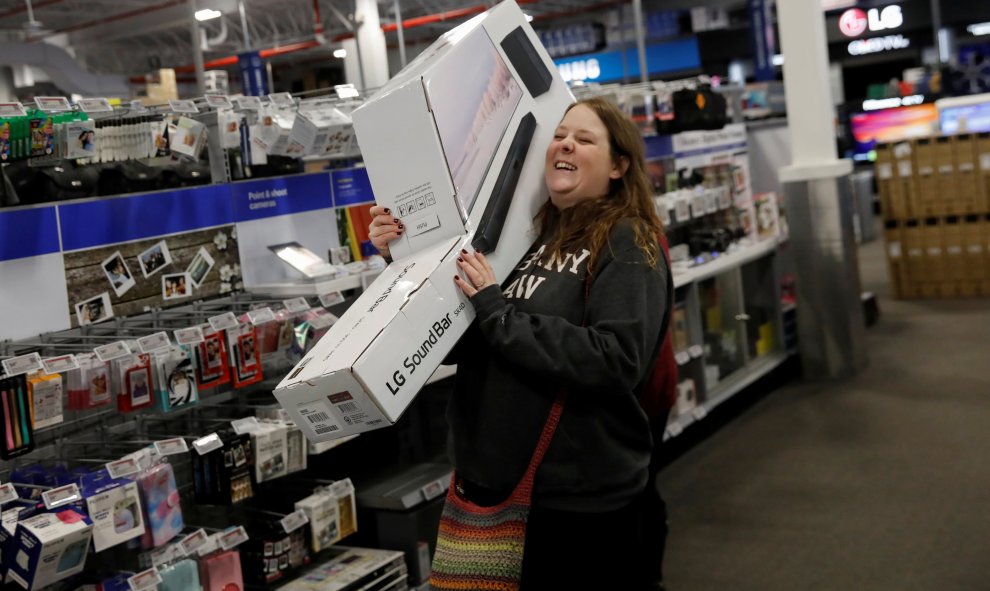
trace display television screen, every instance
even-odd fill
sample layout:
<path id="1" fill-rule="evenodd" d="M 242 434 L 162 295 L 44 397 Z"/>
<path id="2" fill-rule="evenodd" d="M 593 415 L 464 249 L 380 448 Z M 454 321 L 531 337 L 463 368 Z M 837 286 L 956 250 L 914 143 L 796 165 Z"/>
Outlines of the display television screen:
<path id="1" fill-rule="evenodd" d="M 926 137 L 936 132 L 938 128 L 938 112 L 934 104 L 923 104 L 850 115 L 851 134 L 853 141 L 853 159 L 857 161 L 876 161 L 876 144 L 894 142 L 919 137 Z"/>
<path id="2" fill-rule="evenodd" d="M 978 104 L 944 107 L 940 112 L 940 128 L 943 134 L 951 134 L 973 132 L 990 132 L 990 101 Z"/>

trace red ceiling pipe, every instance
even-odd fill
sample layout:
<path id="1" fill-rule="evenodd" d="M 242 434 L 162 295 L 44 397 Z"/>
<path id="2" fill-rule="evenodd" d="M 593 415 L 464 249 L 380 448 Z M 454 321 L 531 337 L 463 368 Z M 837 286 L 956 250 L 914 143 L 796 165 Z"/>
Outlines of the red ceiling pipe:
<path id="1" fill-rule="evenodd" d="M 86 22 L 56 30 L 42 36 L 32 38 L 28 41 L 36 41 L 59 34 L 68 33 L 92 27 L 98 25 L 110 23 L 157 11 L 174 6 L 187 4 L 187 0 L 172 0 L 158 5 L 145 7 L 99 19 Z"/>
<path id="2" fill-rule="evenodd" d="M 27 11 L 26 4 L 16 8 L 0 13 L 0 19 L 2 19 L 22 13 Z M 44 1 L 32 3 L 32 9 L 34 10 L 59 3 L 65 0 L 42 0 Z"/>
<path id="3" fill-rule="evenodd" d="M 470 7 L 417 17 L 405 20 L 402 24 L 404 29 L 412 28 L 438 22 L 456 19 L 484 12 L 491 7 L 483 4 Z M 398 29 L 398 25 L 394 23 L 381 26 L 384 33 L 390 32 Z M 537 3 L 539 0 L 516 0 L 520 5 Z"/>
<path id="4" fill-rule="evenodd" d="M 324 28 L 322 23 L 319 5 L 319 0 L 313 0 L 314 33 L 317 35 L 323 34 Z"/>

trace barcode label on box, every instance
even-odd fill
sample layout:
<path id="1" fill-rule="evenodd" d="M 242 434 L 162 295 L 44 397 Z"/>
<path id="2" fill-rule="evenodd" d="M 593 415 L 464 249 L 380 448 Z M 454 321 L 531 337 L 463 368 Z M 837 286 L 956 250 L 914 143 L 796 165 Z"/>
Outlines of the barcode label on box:
<path id="1" fill-rule="evenodd" d="M 299 405 L 297 408 L 301 416 L 305 417 L 317 435 L 323 435 L 340 431 L 340 427 L 328 405 L 322 401 L 315 401 L 307 404 Z"/>
<path id="2" fill-rule="evenodd" d="M 986 171 L 990 171 L 990 153 L 980 154 L 980 166 L 982 170 Z"/>
<path id="3" fill-rule="evenodd" d="M 902 251 L 901 244 L 897 242 L 889 243 L 888 250 L 889 256 L 892 258 L 902 258 Z"/>
<path id="4" fill-rule="evenodd" d="M 893 171 L 891 163 L 884 163 L 877 166 L 877 170 L 878 176 L 880 180 L 890 180 L 893 176 Z"/>
<path id="5" fill-rule="evenodd" d="M 908 177 L 912 176 L 912 165 L 910 161 L 899 161 L 898 164 L 898 173 L 900 177 Z"/>

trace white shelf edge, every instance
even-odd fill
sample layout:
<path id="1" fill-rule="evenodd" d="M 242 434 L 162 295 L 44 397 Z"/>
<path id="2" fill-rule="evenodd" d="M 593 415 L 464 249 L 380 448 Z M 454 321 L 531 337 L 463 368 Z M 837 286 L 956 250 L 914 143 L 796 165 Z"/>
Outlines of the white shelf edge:
<path id="1" fill-rule="evenodd" d="M 739 392 L 781 365 L 789 357 L 791 353 L 781 351 L 769 354 L 754 361 L 749 365 L 716 386 L 709 394 L 709 399 L 700 405 L 708 413 L 721 404 Z M 682 431 L 698 420 L 693 416 L 693 410 L 681 415 L 669 422 L 664 434 L 664 441 L 673 438 L 669 433 L 670 424 L 675 423 L 680 426 Z"/>
<path id="2" fill-rule="evenodd" d="M 778 239 L 767 239 L 732 253 L 723 255 L 713 261 L 697 267 L 693 267 L 683 271 L 674 273 L 674 285 L 676 289 L 694 282 L 700 281 L 760 258 L 776 250 L 779 244 Z"/>
<path id="3" fill-rule="evenodd" d="M 363 279 L 377 276 L 381 271 L 373 270 L 322 281 L 299 283 L 285 283 L 263 284 L 246 287 L 245 292 L 276 296 L 316 296 L 332 292 L 353 289 L 362 287 Z"/>

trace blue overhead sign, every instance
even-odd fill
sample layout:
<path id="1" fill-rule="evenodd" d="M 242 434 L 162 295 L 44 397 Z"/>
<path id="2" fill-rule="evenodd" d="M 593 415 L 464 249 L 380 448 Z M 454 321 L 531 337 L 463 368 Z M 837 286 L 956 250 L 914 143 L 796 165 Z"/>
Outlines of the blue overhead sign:
<path id="1" fill-rule="evenodd" d="M 602 83 L 630 79 L 639 80 L 640 74 L 637 48 L 631 47 L 627 49 L 595 53 L 554 60 L 565 82 L 595 82 Z M 696 38 L 692 37 L 684 39 L 647 45 L 646 50 L 646 63 L 649 76 L 700 69 L 701 65 L 700 54 Z"/>

